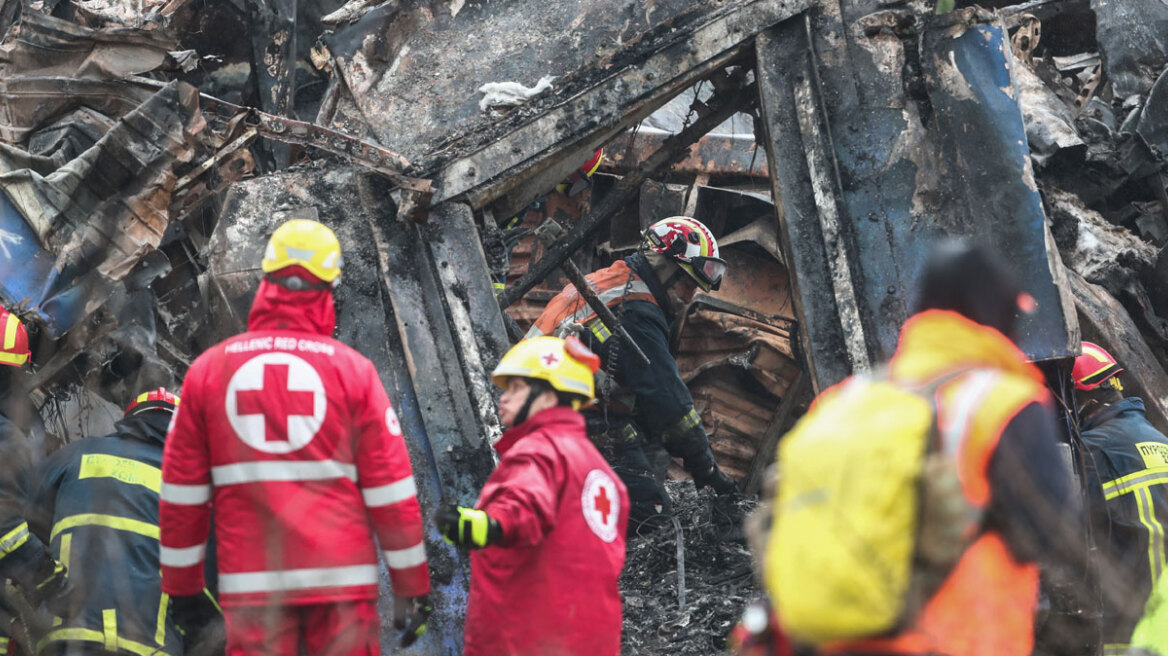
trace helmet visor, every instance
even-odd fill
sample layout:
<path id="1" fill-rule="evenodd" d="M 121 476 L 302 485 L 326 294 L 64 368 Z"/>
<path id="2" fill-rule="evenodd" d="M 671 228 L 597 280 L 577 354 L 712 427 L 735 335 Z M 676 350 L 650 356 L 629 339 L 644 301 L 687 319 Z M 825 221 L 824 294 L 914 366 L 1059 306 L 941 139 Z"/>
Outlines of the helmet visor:
<path id="1" fill-rule="evenodd" d="M 699 256 L 692 258 L 691 265 L 695 274 L 703 286 L 708 286 L 708 290 L 718 290 L 722 281 L 726 268 L 726 262 L 720 258 Z"/>

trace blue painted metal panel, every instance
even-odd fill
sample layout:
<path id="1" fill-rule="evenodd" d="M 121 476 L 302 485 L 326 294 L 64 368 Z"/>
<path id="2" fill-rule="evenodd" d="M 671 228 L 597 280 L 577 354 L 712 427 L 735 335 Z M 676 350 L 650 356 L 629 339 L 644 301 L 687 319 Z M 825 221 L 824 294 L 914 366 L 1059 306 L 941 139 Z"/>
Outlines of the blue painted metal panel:
<path id="1" fill-rule="evenodd" d="M 827 11 L 772 29 L 759 38 L 759 80 L 776 196 L 780 201 L 784 253 L 789 264 L 804 348 L 816 386 L 822 389 L 852 372 L 857 351 L 871 362 L 886 360 L 894 352 L 900 327 L 911 312 L 917 280 L 932 245 L 949 236 L 969 236 L 999 249 L 1039 304 L 1039 312 L 1021 320 L 1018 344 L 1031 359 L 1070 357 L 1077 345 L 1075 310 L 1056 285 L 1057 254 L 1048 252 L 1043 208 L 1033 176 L 1006 31 L 977 10 L 963 10 L 952 15 L 914 18 L 924 33 L 846 29 L 844 25 L 884 24 L 862 13 L 870 4 L 841 0 L 839 13 Z M 849 304 L 859 312 L 858 325 L 841 318 Z M 827 170 L 810 165 L 816 155 L 832 160 Z M 824 38 L 831 33 L 846 35 L 843 39 Z"/>
<path id="2" fill-rule="evenodd" d="M 49 335 L 59 337 L 84 316 L 85 305 L 94 287 L 101 284 L 96 275 L 86 276 L 89 271 L 57 270 L 56 256 L 41 247 L 37 235 L 5 194 L 0 193 L 0 301 L 5 307 L 40 317 Z"/>

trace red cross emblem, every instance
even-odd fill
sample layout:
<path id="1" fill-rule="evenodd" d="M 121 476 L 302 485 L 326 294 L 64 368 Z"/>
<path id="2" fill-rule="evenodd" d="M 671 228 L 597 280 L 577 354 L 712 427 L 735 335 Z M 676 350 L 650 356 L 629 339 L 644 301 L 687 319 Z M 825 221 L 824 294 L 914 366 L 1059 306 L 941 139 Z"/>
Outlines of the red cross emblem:
<path id="1" fill-rule="evenodd" d="M 551 367 L 559 363 L 560 359 L 559 355 L 553 352 L 549 352 L 541 356 L 544 363 L 546 367 Z"/>
<path id="2" fill-rule="evenodd" d="M 618 527 L 621 510 L 621 497 L 616 483 L 609 473 L 601 469 L 593 469 L 586 476 L 582 487 L 581 500 L 582 513 L 586 524 L 592 532 L 604 542 L 611 543 L 619 536 Z"/>
<path id="3" fill-rule="evenodd" d="M 606 488 L 601 487 L 598 493 L 593 497 L 595 506 L 598 512 L 600 513 L 602 522 L 606 524 L 609 522 L 608 518 L 611 511 L 611 505 L 608 497 Z"/>
<path id="4" fill-rule="evenodd" d="M 263 387 L 258 390 L 240 390 L 236 392 L 237 414 L 241 416 L 258 414 L 264 417 L 265 433 L 264 438 L 266 442 L 288 442 L 288 418 L 294 415 L 313 416 L 315 404 L 313 391 L 296 391 L 288 389 L 289 365 L 267 363 L 263 365 Z"/>
<path id="5" fill-rule="evenodd" d="M 303 447 L 313 440 L 323 426 L 328 404 L 323 381 L 314 367 L 304 359 L 288 352 L 270 352 L 258 355 L 239 366 L 228 382 L 224 400 L 227 418 L 237 437 L 252 448 L 269 453 L 290 453 Z"/>

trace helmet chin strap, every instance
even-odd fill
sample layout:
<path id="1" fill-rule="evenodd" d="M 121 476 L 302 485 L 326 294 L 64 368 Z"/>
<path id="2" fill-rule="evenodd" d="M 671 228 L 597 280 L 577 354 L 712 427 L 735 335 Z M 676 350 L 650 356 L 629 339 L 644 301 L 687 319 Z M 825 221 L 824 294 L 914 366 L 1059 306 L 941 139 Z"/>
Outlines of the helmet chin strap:
<path id="1" fill-rule="evenodd" d="M 514 426 L 519 426 L 527 420 L 532 405 L 535 399 L 548 389 L 547 385 L 542 380 L 534 379 L 529 379 L 529 387 L 526 399 L 516 416 Z"/>

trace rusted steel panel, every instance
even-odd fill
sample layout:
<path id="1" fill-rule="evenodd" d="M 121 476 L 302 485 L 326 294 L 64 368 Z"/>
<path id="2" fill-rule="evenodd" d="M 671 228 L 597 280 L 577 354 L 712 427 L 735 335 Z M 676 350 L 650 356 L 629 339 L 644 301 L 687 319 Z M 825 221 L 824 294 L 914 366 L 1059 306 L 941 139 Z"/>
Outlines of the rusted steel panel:
<path id="1" fill-rule="evenodd" d="M 711 134 L 701 139 L 691 150 L 689 156 L 674 165 L 671 170 L 676 174 L 744 175 L 765 178 L 770 175 L 765 150 L 759 147 L 753 135 L 734 136 Z M 622 173 L 639 166 L 650 154 L 659 148 L 669 133 L 643 127 L 636 131 L 620 135 L 606 144 L 606 154 L 609 159 L 607 168 L 615 172 Z"/>

